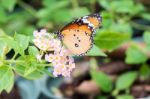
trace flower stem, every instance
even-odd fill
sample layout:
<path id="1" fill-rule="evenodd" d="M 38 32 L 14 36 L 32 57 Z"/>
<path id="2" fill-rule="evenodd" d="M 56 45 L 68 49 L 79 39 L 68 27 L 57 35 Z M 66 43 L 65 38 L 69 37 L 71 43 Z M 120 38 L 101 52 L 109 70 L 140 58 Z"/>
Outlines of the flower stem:
<path id="1" fill-rule="evenodd" d="M 132 26 L 138 29 L 150 31 L 150 26 L 148 26 L 140 24 L 137 23 L 132 21 L 133 22 L 130 22 Z"/>
<path id="2" fill-rule="evenodd" d="M 13 57 L 12 56 L 11 60 L 14 60 L 16 57 L 18 53 L 15 53 Z"/>
<path id="3" fill-rule="evenodd" d="M 94 14 L 95 8 L 95 6 L 96 0 L 90 0 L 91 5 L 90 3 L 91 7 L 91 9 Z"/>
<path id="4" fill-rule="evenodd" d="M 3 62 L 10 63 L 22 63 L 26 61 L 21 60 L 6 60 Z"/>
<path id="5" fill-rule="evenodd" d="M 37 64 L 40 66 L 45 66 L 43 67 L 48 66 L 52 66 L 52 64 L 48 63 L 50 64 Z"/>
<path id="6" fill-rule="evenodd" d="M 78 0 L 71 0 L 73 8 L 75 9 L 79 7 L 78 2 Z"/>
<path id="7" fill-rule="evenodd" d="M 36 10 L 32 7 L 29 5 L 25 3 L 21 0 L 19 0 L 18 5 L 28 12 L 33 16 L 36 18 L 38 18 L 36 12 Z"/>

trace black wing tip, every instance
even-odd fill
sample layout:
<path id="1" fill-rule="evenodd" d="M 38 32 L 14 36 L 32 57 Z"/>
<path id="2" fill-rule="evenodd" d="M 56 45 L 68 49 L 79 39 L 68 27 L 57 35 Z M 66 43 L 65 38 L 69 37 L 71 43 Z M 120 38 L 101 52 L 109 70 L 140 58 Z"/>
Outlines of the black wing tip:
<path id="1" fill-rule="evenodd" d="M 102 22 L 102 16 L 98 13 L 94 13 L 90 15 L 90 16 L 98 18 L 99 21 Z"/>

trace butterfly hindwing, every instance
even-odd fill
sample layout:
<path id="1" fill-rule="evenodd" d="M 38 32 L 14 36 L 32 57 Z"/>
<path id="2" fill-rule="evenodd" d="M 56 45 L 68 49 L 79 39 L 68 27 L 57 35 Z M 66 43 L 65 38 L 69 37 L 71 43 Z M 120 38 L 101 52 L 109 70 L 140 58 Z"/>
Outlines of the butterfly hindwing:
<path id="1" fill-rule="evenodd" d="M 73 30 L 67 30 L 63 31 L 64 33 L 64 35 L 62 39 L 63 42 L 66 46 L 72 53 L 76 55 L 80 55 L 84 54 L 91 48 L 92 44 L 92 40 L 88 34 L 84 31 L 80 30 L 79 31 Z"/>

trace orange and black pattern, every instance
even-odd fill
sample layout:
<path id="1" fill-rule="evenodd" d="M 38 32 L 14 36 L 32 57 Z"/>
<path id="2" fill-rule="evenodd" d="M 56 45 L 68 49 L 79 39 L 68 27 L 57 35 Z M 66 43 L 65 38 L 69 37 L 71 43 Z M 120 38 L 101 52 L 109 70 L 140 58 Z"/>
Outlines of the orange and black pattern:
<path id="1" fill-rule="evenodd" d="M 102 18 L 99 14 L 95 13 L 97 14 L 94 14 L 82 17 L 73 21 L 60 30 L 59 34 L 59 38 L 60 37 L 62 41 L 71 52 L 76 55 L 84 55 L 88 50 L 92 48 L 93 42 L 93 35 L 95 32 L 95 30 L 101 26 Z"/>

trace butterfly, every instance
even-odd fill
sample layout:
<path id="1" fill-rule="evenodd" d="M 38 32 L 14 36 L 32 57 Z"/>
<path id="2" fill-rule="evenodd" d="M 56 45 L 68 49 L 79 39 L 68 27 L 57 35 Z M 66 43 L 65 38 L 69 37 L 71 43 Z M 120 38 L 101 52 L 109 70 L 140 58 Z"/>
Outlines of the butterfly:
<path id="1" fill-rule="evenodd" d="M 65 46 L 69 49 L 72 54 L 77 55 L 84 55 L 86 53 L 92 48 L 93 44 L 93 37 L 95 33 L 95 30 L 99 27 L 100 27 L 102 22 L 102 18 L 97 12 L 96 14 L 92 14 L 90 15 L 84 16 L 78 19 L 76 19 L 61 29 L 58 34 L 59 37 Z"/>

